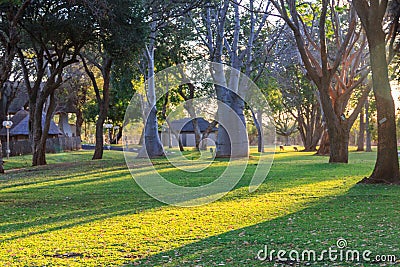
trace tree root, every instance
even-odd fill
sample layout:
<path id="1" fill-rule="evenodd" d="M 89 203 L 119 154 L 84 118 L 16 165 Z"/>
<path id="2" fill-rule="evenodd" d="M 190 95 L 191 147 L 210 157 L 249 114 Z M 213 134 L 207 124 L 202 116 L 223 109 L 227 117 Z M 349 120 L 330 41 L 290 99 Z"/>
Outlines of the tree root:
<path id="1" fill-rule="evenodd" d="M 379 184 L 396 185 L 400 185 L 400 182 L 391 182 L 387 180 L 383 179 L 381 179 L 370 177 L 364 177 L 362 180 L 357 183 L 358 184 Z"/>

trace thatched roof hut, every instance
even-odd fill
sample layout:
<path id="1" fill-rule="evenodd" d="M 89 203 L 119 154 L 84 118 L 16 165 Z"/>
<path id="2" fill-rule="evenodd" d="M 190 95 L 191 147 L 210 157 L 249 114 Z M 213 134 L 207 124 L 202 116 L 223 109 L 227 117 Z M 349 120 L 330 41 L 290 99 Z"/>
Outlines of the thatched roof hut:
<path id="1" fill-rule="evenodd" d="M 171 121 L 171 126 L 174 130 L 179 132 L 180 133 L 194 133 L 194 129 L 192 121 L 194 119 L 189 118 L 186 118 L 182 119 Z M 210 122 L 209 122 L 203 118 L 199 117 L 197 119 L 196 117 L 201 132 L 204 133 L 210 124 Z M 215 132 L 218 131 L 218 127 L 213 127 L 213 128 L 211 132 Z"/>
<path id="2" fill-rule="evenodd" d="M 10 137 L 14 140 L 19 140 L 28 139 L 29 137 L 29 114 L 30 113 L 25 110 L 20 110 L 10 119 L 13 123 L 12 127 L 10 129 Z M 49 138 L 57 137 L 62 134 L 58 127 L 53 120 L 50 124 L 49 134 Z M 0 131 L 0 136 L 4 138 L 7 134 L 7 130 L 4 126 Z M 44 125 L 45 121 L 45 116 L 46 116 L 43 112 L 42 117 L 42 126 Z"/>

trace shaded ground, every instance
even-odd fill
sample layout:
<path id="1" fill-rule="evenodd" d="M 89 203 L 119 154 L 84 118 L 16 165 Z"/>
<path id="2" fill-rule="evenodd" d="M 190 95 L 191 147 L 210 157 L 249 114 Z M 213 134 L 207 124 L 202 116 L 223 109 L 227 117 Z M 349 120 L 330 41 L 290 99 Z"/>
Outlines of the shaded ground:
<path id="1" fill-rule="evenodd" d="M 30 167 L 26 171 L 10 172 L 0 178 L 0 266 L 62 265 L 77 266 L 121 265 L 125 264 L 147 266 L 215 266 L 220 265 L 243 266 L 287 266 L 291 262 L 279 263 L 256 260 L 257 252 L 267 245 L 273 250 L 310 249 L 321 251 L 335 245 L 338 238 L 345 238 L 352 249 L 369 249 L 375 254 L 396 254 L 400 257 L 398 242 L 400 211 L 399 187 L 354 185 L 372 171 L 375 155 L 366 153 L 350 153 L 350 165 L 339 164 L 329 165 L 326 157 L 316 157 L 309 153 L 278 153 L 270 173 L 261 188 L 255 194 L 249 194 L 247 186 L 255 167 L 251 161 L 243 179 L 232 192 L 217 202 L 194 208 L 182 208 L 166 206 L 150 198 L 137 186 L 127 170 L 121 152 L 105 151 L 105 160 L 90 162 L 91 151 L 54 156 L 52 167 L 43 169 Z M 183 177 L 179 172 L 171 170 L 164 171 L 170 181 L 179 184 L 197 184 L 206 182 L 225 165 L 227 161 L 218 161 L 205 172 Z M 346 263 L 325 261 L 321 262 L 309 261 L 308 265 L 321 266 L 357 266 L 355 262 Z M 73 162 L 68 165 L 58 165 L 64 158 Z M 359 266 L 386 266 L 382 265 L 360 263 Z M 160 159 L 155 163 L 163 166 L 166 160 Z M 13 163 L 18 166 L 18 158 Z M 192 157 L 189 151 L 187 157 Z"/>

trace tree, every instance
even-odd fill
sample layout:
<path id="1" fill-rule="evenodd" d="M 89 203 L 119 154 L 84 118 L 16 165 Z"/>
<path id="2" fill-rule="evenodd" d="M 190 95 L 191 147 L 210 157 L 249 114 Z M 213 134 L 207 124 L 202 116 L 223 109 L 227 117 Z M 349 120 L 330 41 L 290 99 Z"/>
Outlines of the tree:
<path id="1" fill-rule="evenodd" d="M 18 4 L 11 1 L 2 2 L 0 5 L 0 49 L 1 53 L 0 62 L 0 123 L 6 120 L 7 105 L 10 101 L 6 97 L 5 91 L 6 87 L 4 85 L 9 79 L 13 67 L 13 63 L 17 52 L 17 46 L 20 40 L 20 29 L 18 24 L 23 16 L 24 12 L 30 3 L 30 0 L 26 0 Z M 0 173 L 4 173 L 2 155 L 0 150 Z"/>
<path id="2" fill-rule="evenodd" d="M 178 145 L 181 152 L 185 151 L 184 150 L 184 147 L 181 139 L 178 132 L 173 128 L 167 113 L 168 107 L 173 101 L 171 101 L 171 96 L 170 98 L 171 91 L 169 87 L 165 89 L 167 90 L 166 91 L 164 97 L 164 99 L 161 111 L 161 117 L 167 124 L 169 132 L 169 136 L 171 134 L 173 134 L 178 142 Z M 170 138 L 170 147 L 172 147 L 171 140 Z M 171 136 L 168 137 L 171 138 Z"/>
<path id="3" fill-rule="evenodd" d="M 99 112 L 98 114 L 98 118 L 96 122 L 95 145 L 95 150 L 94 154 L 92 158 L 94 160 L 98 159 L 102 159 L 103 153 L 103 146 L 104 142 L 103 137 L 103 125 L 106 119 L 108 113 L 109 103 L 110 82 L 111 78 L 111 69 L 113 61 L 111 57 L 106 54 L 102 54 L 104 50 L 100 49 L 98 52 L 102 55 L 98 58 L 94 59 L 90 59 L 89 63 L 96 66 L 101 74 L 102 80 L 102 87 L 100 88 L 95 75 L 88 65 L 84 56 L 81 55 L 81 60 L 87 74 L 92 83 L 96 96 L 97 103 Z"/>
<path id="4" fill-rule="evenodd" d="M 365 105 L 365 114 L 366 122 L 365 120 L 366 136 L 366 152 L 372 152 L 371 140 L 372 140 L 371 132 L 370 119 L 370 106 L 369 99 L 367 99 Z"/>
<path id="5" fill-rule="evenodd" d="M 84 121 L 84 115 L 83 115 L 87 100 L 88 100 L 88 91 L 91 84 L 90 80 L 85 76 L 85 70 L 78 64 L 74 64 L 66 67 L 64 74 L 64 79 L 63 83 L 58 90 L 56 94 L 57 104 L 56 110 L 60 112 L 66 111 L 66 113 L 70 112 L 71 107 L 76 115 L 76 136 L 81 137 L 82 129 L 82 125 Z"/>
<path id="6" fill-rule="evenodd" d="M 201 133 L 199 125 L 197 119 L 197 117 L 194 105 L 193 106 L 193 101 L 195 97 L 195 85 L 191 83 L 190 83 L 186 85 L 188 86 L 179 86 L 179 87 L 178 91 L 180 95 L 184 100 L 185 101 L 184 106 L 187 111 L 191 117 L 194 130 L 195 138 L 195 147 L 198 151 L 200 149 Z M 188 91 L 188 93 L 184 92 Z"/>
<path id="7" fill-rule="evenodd" d="M 164 152 L 158 133 L 157 104 L 157 99 L 155 85 L 153 77 L 155 73 L 155 50 L 159 45 L 158 39 L 161 30 L 168 26 L 168 22 L 175 20 L 180 17 L 184 16 L 193 9 L 194 9 L 202 5 L 202 0 L 197 0 L 190 2 L 158 1 L 151 1 L 146 7 L 146 14 L 148 17 L 150 27 L 150 31 L 143 54 L 142 60 L 144 64 L 142 64 L 142 73 L 144 76 L 147 83 L 145 87 L 147 101 L 144 106 L 144 126 L 144 144 L 142 148 L 138 153 L 138 157 L 148 157 L 153 158 L 163 156 Z"/>
<path id="8" fill-rule="evenodd" d="M 360 113 L 359 130 L 359 136 L 357 142 L 357 151 L 364 151 L 365 131 L 365 123 L 364 119 L 365 119 L 364 109 L 362 109 L 362 111 Z"/>
<path id="9" fill-rule="evenodd" d="M 274 117 L 275 127 L 278 135 L 283 136 L 285 139 L 285 145 L 290 145 L 289 137 L 294 134 L 298 131 L 298 127 L 296 121 L 293 121 L 288 115 L 288 113 L 284 113 L 280 112 L 275 116 Z"/>
<path id="10" fill-rule="evenodd" d="M 141 149 L 138 154 L 138 157 L 146 157 L 153 158 L 163 156 L 164 152 L 162 144 L 158 133 L 158 129 L 157 110 L 156 103 L 157 101 L 155 83 L 154 79 L 155 69 L 155 60 L 154 51 L 156 47 L 157 28 L 156 17 L 153 17 L 154 21 L 151 22 L 150 31 L 149 42 L 146 46 L 144 53 L 144 58 L 147 64 L 147 72 L 145 76 L 146 84 L 145 86 L 146 90 L 147 101 L 145 105 L 145 111 L 144 132 L 144 143 Z"/>
<path id="11" fill-rule="evenodd" d="M 184 61 L 192 61 L 196 60 L 198 56 L 195 53 L 194 48 L 188 44 L 191 42 L 196 41 L 196 37 L 191 28 L 190 27 L 190 19 L 186 16 L 183 17 L 169 24 L 168 28 L 169 30 L 163 32 L 163 43 L 167 43 L 158 49 L 158 51 L 166 62 L 160 61 L 169 66 L 176 65 Z M 194 131 L 195 139 L 195 148 L 200 150 L 200 143 L 202 136 L 199 124 L 198 123 L 196 111 L 193 100 L 201 94 L 196 85 L 192 83 L 179 85 L 176 92 L 184 102 L 184 107 L 191 119 Z M 178 76 L 184 77 L 185 73 L 179 73 Z M 178 137 L 179 146 L 181 147 L 181 141 Z M 166 123 L 170 124 L 168 119 Z M 174 34 L 170 31 L 174 31 Z"/>
<path id="12" fill-rule="evenodd" d="M 66 67 L 77 62 L 77 57 L 80 50 L 91 38 L 94 31 L 93 23 L 87 16 L 86 10 L 81 3 L 68 1 L 38 1 L 30 4 L 27 8 L 21 23 L 24 33 L 24 38 L 18 50 L 18 54 L 23 72 L 25 84 L 29 97 L 29 114 L 30 138 L 32 142 L 33 154 L 32 165 L 46 165 L 46 142 L 51 121 L 55 107 L 54 96 L 56 89 L 62 84 L 63 78 L 63 72 Z M 42 123 L 43 111 L 46 115 L 44 125 Z M 33 83 L 30 77 L 35 77 Z"/>
<path id="13" fill-rule="evenodd" d="M 101 159 L 103 155 L 103 146 L 104 142 L 103 137 L 103 125 L 107 117 L 109 108 L 110 100 L 111 73 L 113 64 L 133 59 L 132 54 L 138 50 L 141 45 L 145 30 L 143 19 L 143 9 L 140 3 L 126 0 L 110 0 L 105 2 L 104 10 L 100 10 L 101 16 L 95 16 L 96 20 L 95 24 L 99 27 L 97 38 L 90 46 L 86 46 L 80 57 L 85 70 L 91 81 L 95 92 L 99 112 L 96 124 L 96 138 L 95 151 L 92 160 Z M 90 8 L 92 15 L 99 14 L 98 6 L 92 6 L 90 1 L 85 2 Z M 99 84 L 93 71 L 92 67 L 96 69 L 101 75 L 102 84 Z"/>
<path id="14" fill-rule="evenodd" d="M 298 130 L 304 146 L 305 147 L 304 151 L 315 151 L 324 129 L 323 125 L 321 108 L 318 99 L 317 91 L 315 87 L 304 74 L 302 68 L 296 64 L 291 60 L 290 65 L 284 66 L 278 69 L 274 75 L 278 77 L 277 78 L 282 96 L 282 103 L 286 111 L 291 114 L 293 118 L 297 121 Z"/>
<path id="15" fill-rule="evenodd" d="M 370 177 L 362 180 L 362 183 L 377 183 L 400 184 L 400 179 L 399 166 L 398 159 L 394 102 L 391 94 L 391 90 L 388 73 L 388 63 L 386 53 L 385 33 L 383 29 L 383 19 L 385 15 L 388 3 L 388 0 L 378 0 L 374 1 L 360 0 L 352 0 L 353 3 L 360 18 L 368 40 L 370 55 L 370 61 L 372 73 L 373 89 L 377 108 L 378 130 L 378 147 L 377 158 L 374 169 Z"/>
<path id="16" fill-rule="evenodd" d="M 348 118 L 344 113 L 351 95 L 362 82 L 368 72 L 364 71 L 362 54 L 363 48 L 360 31 L 356 29 L 357 23 L 354 9 L 344 7 L 339 10 L 334 7 L 338 4 L 334 1 L 322 0 L 321 4 L 305 3 L 298 8 L 296 0 L 271 0 L 274 5 L 293 33 L 297 47 L 308 76 L 314 83 L 318 89 L 320 99 L 329 136 L 330 150 L 330 163 L 341 162 L 348 163 L 348 144 L 350 129 L 357 117 L 369 92 L 364 89 L 357 105 Z M 348 24 L 344 25 L 339 17 L 339 13 L 347 10 Z M 302 16 L 302 12 L 306 14 L 312 13 L 310 20 L 310 15 Z M 314 40 L 314 36 L 318 36 L 318 42 Z M 308 7 L 312 11 L 307 11 L 304 6 Z M 328 42 L 328 34 L 330 38 L 333 42 Z M 318 25 L 317 30 L 313 25 Z M 315 19 L 318 14 L 318 20 Z"/>
<path id="17" fill-rule="evenodd" d="M 11 1 L 7 1 L 0 4 L 0 51 L 1 49 L 0 69 L 0 122 L 4 121 L 6 118 L 6 107 L 7 101 L 3 101 L 5 85 L 4 84 L 9 80 L 13 67 L 14 60 L 17 52 L 17 47 L 20 41 L 21 37 L 19 24 L 23 16 L 26 9 L 29 5 L 31 1 L 30 0 L 26 0 L 18 4 Z"/>
<path id="18" fill-rule="evenodd" d="M 207 50 L 209 60 L 216 63 L 226 63 L 233 69 L 229 78 L 224 76 L 223 65 L 216 65 L 213 75 L 216 82 L 215 86 L 216 96 L 219 101 L 217 115 L 219 123 L 219 128 L 216 147 L 216 157 L 247 157 L 249 153 L 249 144 L 246 129 L 246 122 L 244 113 L 245 105 L 243 99 L 246 94 L 247 89 L 245 84 L 240 84 L 240 72 L 242 71 L 248 76 L 259 77 L 264 70 L 266 63 L 259 59 L 265 59 L 269 43 L 262 42 L 262 37 L 267 32 L 266 28 L 268 15 L 270 8 L 270 2 L 261 2 L 257 5 L 256 1 L 250 0 L 246 6 L 242 6 L 238 1 L 225 0 L 219 2 L 215 1 L 209 4 L 195 17 L 191 14 L 192 21 L 201 42 Z M 235 135 L 229 135 L 223 125 L 229 125 L 235 129 Z M 259 64 L 257 68 L 254 67 L 257 60 Z M 233 145 L 235 154 L 231 154 Z M 228 109 L 234 110 L 231 113 Z"/>
<path id="19" fill-rule="evenodd" d="M 117 131 L 114 134 L 111 143 L 116 145 L 122 137 L 122 133 L 125 126 L 124 121 L 125 113 L 132 95 L 133 91 L 132 86 L 133 88 L 132 79 L 133 81 L 134 70 L 132 62 L 126 62 L 119 64 L 115 64 L 112 72 L 111 79 L 110 104 L 109 106 L 108 117 L 112 122 L 115 126 L 119 127 Z"/>

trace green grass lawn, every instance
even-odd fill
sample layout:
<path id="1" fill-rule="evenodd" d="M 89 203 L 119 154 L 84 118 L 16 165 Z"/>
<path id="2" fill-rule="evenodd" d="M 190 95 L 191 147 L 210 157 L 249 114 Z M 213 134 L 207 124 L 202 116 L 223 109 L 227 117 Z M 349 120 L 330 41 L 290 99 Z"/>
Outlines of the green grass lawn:
<path id="1" fill-rule="evenodd" d="M 30 167 L 30 157 L 11 158 L 5 165 L 6 169 L 27 167 L 23 169 L 9 171 L 0 177 L 0 266 L 108 266 L 112 265 L 169 266 L 290 266 L 285 264 L 256 260 L 257 252 L 267 246 L 273 250 L 310 249 L 321 251 L 334 246 L 339 238 L 346 239 L 350 249 L 371 250 L 373 254 L 396 255 L 400 258 L 399 243 L 400 223 L 400 186 L 355 185 L 364 177 L 372 172 L 376 153 L 350 153 L 350 164 L 327 164 L 327 158 L 314 156 L 310 153 L 278 152 L 268 177 L 255 193 L 249 194 L 247 186 L 252 176 L 258 155 L 254 153 L 243 178 L 234 190 L 218 201 L 207 205 L 191 208 L 168 206 L 156 201 L 145 194 L 135 183 L 126 167 L 122 153 L 117 151 L 105 151 L 105 160 L 90 161 L 92 151 L 48 155 L 49 166 L 42 167 Z M 204 172 L 185 176 L 174 170 L 163 171 L 169 180 L 177 184 L 196 185 L 212 180 L 218 169 L 226 165 L 227 161 L 219 160 Z M 390 266 L 383 264 L 325 262 L 307 262 L 308 266 Z M 154 161 L 157 166 L 166 165 L 165 158 Z M 195 157 L 188 151 L 186 158 Z"/>

